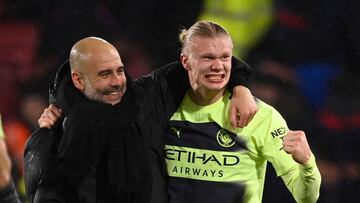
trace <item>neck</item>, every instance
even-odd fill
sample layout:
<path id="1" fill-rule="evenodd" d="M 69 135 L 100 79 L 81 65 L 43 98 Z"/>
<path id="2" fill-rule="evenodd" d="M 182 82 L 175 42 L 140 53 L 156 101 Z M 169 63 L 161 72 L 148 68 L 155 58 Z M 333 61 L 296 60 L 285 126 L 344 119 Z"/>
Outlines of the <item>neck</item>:
<path id="1" fill-rule="evenodd" d="M 200 90 L 196 91 L 192 89 L 191 88 L 188 94 L 191 100 L 196 104 L 202 106 L 204 106 L 212 104 L 219 100 L 224 94 L 225 93 L 225 89 L 220 90 L 208 91 L 202 91 Z"/>

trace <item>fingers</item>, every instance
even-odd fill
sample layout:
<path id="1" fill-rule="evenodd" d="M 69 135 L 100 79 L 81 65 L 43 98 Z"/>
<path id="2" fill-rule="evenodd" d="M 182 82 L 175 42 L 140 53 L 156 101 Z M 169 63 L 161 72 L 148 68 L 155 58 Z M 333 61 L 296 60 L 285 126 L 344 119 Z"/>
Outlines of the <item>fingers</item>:
<path id="1" fill-rule="evenodd" d="M 250 109 L 248 114 L 250 115 L 248 116 L 246 121 L 245 122 L 245 126 L 247 126 L 251 121 L 255 115 L 258 111 L 258 108 L 256 104 L 255 99 L 254 102 L 251 108 Z"/>
<path id="2" fill-rule="evenodd" d="M 248 124 L 246 123 L 248 115 L 244 113 L 240 114 L 237 114 L 237 127 L 242 128 L 246 126 Z"/>
<path id="3" fill-rule="evenodd" d="M 50 119 L 55 122 L 61 117 L 61 112 L 59 108 L 52 104 L 48 107 L 50 108 L 45 109 L 44 113 L 46 117 L 47 116 Z"/>
<path id="4" fill-rule="evenodd" d="M 238 117 L 237 112 L 235 107 L 231 106 L 229 110 L 230 118 L 230 122 L 232 126 L 232 127 L 236 128 L 237 126 L 238 121 Z"/>
<path id="5" fill-rule="evenodd" d="M 62 115 L 61 109 L 56 106 L 53 104 L 52 103 L 49 107 L 49 108 L 59 119 Z"/>
<path id="6" fill-rule="evenodd" d="M 294 150 L 294 148 L 300 144 L 301 140 L 301 133 L 300 133 L 296 131 L 292 131 L 290 129 L 286 136 L 283 137 L 283 143 L 284 151 L 291 154 Z"/>
<path id="7" fill-rule="evenodd" d="M 230 112 L 230 121 L 232 126 L 242 128 L 247 126 L 254 116 L 258 110 L 257 104 L 249 89 L 245 87 L 241 86 L 236 86 L 233 91 L 233 94 L 231 99 Z"/>
<path id="8" fill-rule="evenodd" d="M 297 162 L 301 164 L 305 164 L 310 158 L 311 154 L 311 151 L 304 132 L 302 131 L 289 131 L 286 136 L 283 137 L 283 147 L 284 151 L 292 155 L 293 159 Z"/>
<path id="9" fill-rule="evenodd" d="M 251 121 L 257 112 L 258 111 L 257 106 L 257 105 L 251 107 L 247 109 L 244 109 L 249 111 L 243 111 L 236 114 L 237 115 L 236 119 L 237 119 L 236 125 L 237 123 L 237 127 L 242 128 L 247 126 Z"/>
<path id="10" fill-rule="evenodd" d="M 39 119 L 38 122 L 40 128 L 44 128 L 51 129 L 56 123 L 62 115 L 61 110 L 57 107 L 55 105 L 51 104 L 49 107 L 44 110 L 44 112 Z"/>

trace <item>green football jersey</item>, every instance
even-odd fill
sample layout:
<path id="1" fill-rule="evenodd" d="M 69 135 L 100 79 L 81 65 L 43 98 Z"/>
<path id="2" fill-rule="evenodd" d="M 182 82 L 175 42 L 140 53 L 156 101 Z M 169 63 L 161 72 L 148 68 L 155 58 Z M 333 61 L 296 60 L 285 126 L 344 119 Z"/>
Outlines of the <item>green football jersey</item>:
<path id="1" fill-rule="evenodd" d="M 4 132 L 3 128 L 1 114 L 0 116 L 0 139 L 4 139 Z"/>
<path id="2" fill-rule="evenodd" d="M 201 202 L 221 202 L 225 203 L 242 202 L 261 202 L 264 185 L 267 161 L 271 162 L 279 177 L 299 165 L 282 148 L 282 139 L 288 132 L 287 124 L 281 115 L 272 107 L 257 99 L 258 111 L 250 123 L 245 128 L 232 128 L 228 115 L 230 104 L 230 93 L 226 92 L 224 96 L 216 102 L 207 106 L 198 106 L 186 95 L 181 105 L 171 118 L 170 125 L 165 134 L 165 155 L 169 180 L 169 186 L 170 202 L 182 203 Z"/>

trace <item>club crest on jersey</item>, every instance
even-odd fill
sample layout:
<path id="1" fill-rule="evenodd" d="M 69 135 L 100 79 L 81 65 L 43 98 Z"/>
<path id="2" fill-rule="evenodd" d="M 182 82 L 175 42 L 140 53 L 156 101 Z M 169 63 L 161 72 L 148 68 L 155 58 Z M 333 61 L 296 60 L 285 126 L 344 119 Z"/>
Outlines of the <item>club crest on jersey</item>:
<path id="1" fill-rule="evenodd" d="M 226 148 L 233 146 L 235 144 L 235 140 L 227 130 L 223 129 L 219 130 L 216 136 L 217 142 L 223 147 L 228 147 Z"/>

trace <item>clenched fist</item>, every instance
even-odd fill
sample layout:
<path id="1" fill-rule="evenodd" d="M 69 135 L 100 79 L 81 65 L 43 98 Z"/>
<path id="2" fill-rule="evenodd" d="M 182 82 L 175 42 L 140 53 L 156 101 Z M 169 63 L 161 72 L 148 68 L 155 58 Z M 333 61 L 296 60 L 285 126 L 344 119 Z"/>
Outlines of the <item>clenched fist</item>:
<path id="1" fill-rule="evenodd" d="M 306 136 L 304 132 L 299 130 L 300 131 L 293 131 L 289 130 L 287 134 L 283 139 L 283 147 L 284 151 L 292 155 L 292 158 L 298 163 L 303 165 L 307 163 L 308 162 L 310 158 L 312 153 L 306 138 Z"/>

